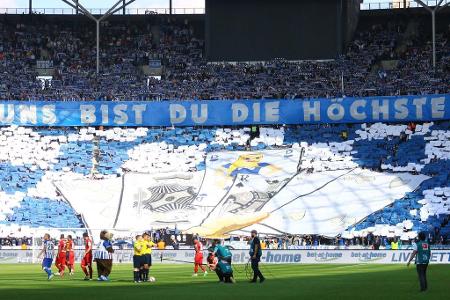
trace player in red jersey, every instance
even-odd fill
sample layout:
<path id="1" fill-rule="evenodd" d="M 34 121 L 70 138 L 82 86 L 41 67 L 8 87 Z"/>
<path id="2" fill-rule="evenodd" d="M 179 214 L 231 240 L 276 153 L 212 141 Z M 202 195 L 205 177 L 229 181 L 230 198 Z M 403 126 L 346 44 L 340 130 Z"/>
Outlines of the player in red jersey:
<path id="1" fill-rule="evenodd" d="M 74 250 L 74 245 L 73 240 L 71 235 L 68 235 L 66 245 L 66 260 L 67 266 L 69 270 L 71 277 L 74 273 L 74 263 L 75 259 Z"/>
<path id="2" fill-rule="evenodd" d="M 58 252 L 57 257 L 55 263 L 56 267 L 57 267 L 59 272 L 54 275 L 57 275 L 64 276 L 64 274 L 66 263 L 66 240 L 64 234 L 61 234 L 60 239 L 58 245 Z"/>
<path id="3" fill-rule="evenodd" d="M 85 247 L 85 252 L 81 263 L 81 267 L 86 276 L 84 280 L 92 280 L 92 258 L 93 260 L 92 253 L 92 241 L 89 237 L 88 233 L 86 231 L 83 235 Z"/>
<path id="4" fill-rule="evenodd" d="M 203 247 L 202 243 L 197 239 L 199 238 L 194 238 L 195 257 L 194 260 L 194 272 L 193 276 L 198 276 L 198 270 L 199 266 L 200 268 L 204 273 L 204 277 L 205 276 L 208 274 L 203 264 Z"/>

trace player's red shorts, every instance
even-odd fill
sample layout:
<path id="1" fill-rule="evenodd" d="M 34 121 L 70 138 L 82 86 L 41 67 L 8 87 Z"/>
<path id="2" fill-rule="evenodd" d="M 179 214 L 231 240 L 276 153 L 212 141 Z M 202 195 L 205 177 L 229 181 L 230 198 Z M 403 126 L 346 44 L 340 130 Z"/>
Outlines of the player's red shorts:
<path id="1" fill-rule="evenodd" d="M 198 253 L 197 255 L 196 253 L 194 260 L 195 264 L 202 264 L 203 262 L 203 255 L 202 253 Z"/>
<path id="2" fill-rule="evenodd" d="M 66 253 L 64 252 L 65 253 L 61 253 L 57 256 L 56 261 L 56 265 L 66 265 Z"/>
<path id="3" fill-rule="evenodd" d="M 68 257 L 68 264 L 70 265 L 74 265 L 75 259 L 74 252 L 72 251 L 70 251 Z"/>
<path id="4" fill-rule="evenodd" d="M 92 260 L 93 260 L 91 252 L 90 254 L 86 254 L 83 258 L 81 262 L 82 267 L 83 266 L 87 266 L 92 265 Z"/>

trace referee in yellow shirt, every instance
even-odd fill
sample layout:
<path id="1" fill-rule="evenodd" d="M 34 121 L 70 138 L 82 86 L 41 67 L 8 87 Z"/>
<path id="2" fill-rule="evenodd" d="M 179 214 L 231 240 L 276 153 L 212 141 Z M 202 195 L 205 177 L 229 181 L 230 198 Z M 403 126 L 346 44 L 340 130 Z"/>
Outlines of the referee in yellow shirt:
<path id="1" fill-rule="evenodd" d="M 146 282 L 150 280 L 148 278 L 149 276 L 149 270 L 152 264 L 152 257 L 151 255 L 152 251 L 152 247 L 156 246 L 156 245 L 152 240 L 151 242 L 150 236 L 148 233 L 144 233 L 143 236 L 143 241 L 142 245 L 143 245 L 142 251 L 143 257 L 143 265 L 144 267 L 143 272 L 143 276 L 142 280 Z"/>
<path id="2" fill-rule="evenodd" d="M 135 238 L 135 241 L 133 245 L 134 253 L 133 258 L 134 278 L 134 282 L 136 283 L 141 282 L 141 269 L 143 262 L 142 250 L 143 250 L 142 244 L 143 240 L 141 235 L 137 235 Z"/>

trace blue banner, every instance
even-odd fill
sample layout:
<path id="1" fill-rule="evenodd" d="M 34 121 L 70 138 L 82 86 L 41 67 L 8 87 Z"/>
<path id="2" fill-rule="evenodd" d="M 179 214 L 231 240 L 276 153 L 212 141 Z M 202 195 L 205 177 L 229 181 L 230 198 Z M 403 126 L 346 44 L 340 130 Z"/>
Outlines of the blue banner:
<path id="1" fill-rule="evenodd" d="M 440 95 L 354 98 L 332 99 L 262 100 L 221 100 L 141 102 L 137 101 L 122 101 L 118 102 L 104 101 L 78 102 L 48 101 L 0 101 L 0 125 L 45 126 L 196 126 L 206 126 L 225 125 L 230 126 L 260 124 L 288 124 L 394 122 L 446 120 L 450 119 L 450 95 Z"/>

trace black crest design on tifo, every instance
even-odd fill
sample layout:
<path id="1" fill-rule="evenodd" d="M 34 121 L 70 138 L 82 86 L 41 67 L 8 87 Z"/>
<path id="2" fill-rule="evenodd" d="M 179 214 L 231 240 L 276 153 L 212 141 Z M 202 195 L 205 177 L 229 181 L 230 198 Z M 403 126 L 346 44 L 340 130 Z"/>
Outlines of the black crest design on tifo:
<path id="1" fill-rule="evenodd" d="M 135 195 L 135 200 L 133 204 L 133 207 L 162 213 L 180 209 L 189 209 L 194 200 L 196 195 L 194 186 L 184 186 L 176 183 L 174 184 L 163 184 L 150 187 L 146 189 L 148 191 L 141 191 L 140 195 Z"/>

